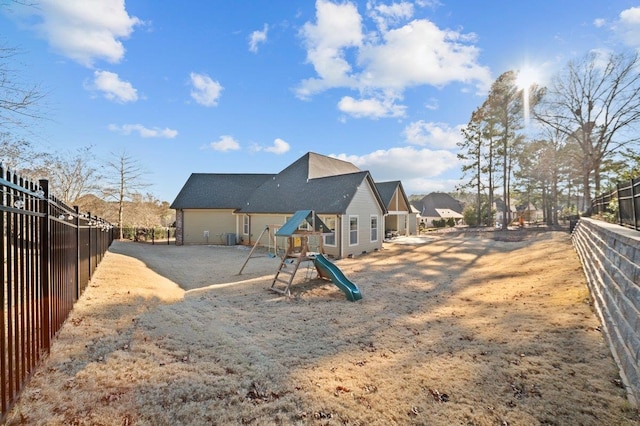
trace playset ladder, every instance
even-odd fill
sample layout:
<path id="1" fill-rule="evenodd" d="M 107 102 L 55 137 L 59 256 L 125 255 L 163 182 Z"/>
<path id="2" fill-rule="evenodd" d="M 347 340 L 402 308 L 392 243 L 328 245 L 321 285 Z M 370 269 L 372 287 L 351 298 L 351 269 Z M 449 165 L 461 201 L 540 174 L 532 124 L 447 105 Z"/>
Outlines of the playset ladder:
<path id="1" fill-rule="evenodd" d="M 309 260 L 307 256 L 308 248 L 308 241 L 307 237 L 301 237 L 301 246 L 295 247 L 293 243 L 294 239 L 290 237 L 287 251 L 283 258 L 271 284 L 271 290 L 290 297 L 290 287 L 301 262 Z M 288 266 L 292 266 L 289 270 Z"/>

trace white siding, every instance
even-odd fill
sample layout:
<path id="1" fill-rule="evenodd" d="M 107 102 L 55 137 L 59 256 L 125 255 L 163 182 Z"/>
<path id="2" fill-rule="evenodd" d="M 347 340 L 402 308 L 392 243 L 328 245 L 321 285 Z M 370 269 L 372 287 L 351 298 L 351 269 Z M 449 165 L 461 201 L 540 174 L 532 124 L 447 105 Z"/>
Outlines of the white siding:
<path id="1" fill-rule="evenodd" d="M 381 208 L 378 203 L 371 188 L 366 180 L 363 181 L 351 202 L 342 220 L 342 241 L 343 245 L 342 256 L 345 257 L 351 255 L 356 256 L 366 252 L 371 252 L 382 247 L 383 225 L 384 222 Z M 352 246 L 349 245 L 349 216 L 359 216 L 359 226 L 358 245 Z M 371 215 L 378 215 L 378 241 L 374 242 L 370 241 L 371 230 L 370 229 L 370 219 Z"/>

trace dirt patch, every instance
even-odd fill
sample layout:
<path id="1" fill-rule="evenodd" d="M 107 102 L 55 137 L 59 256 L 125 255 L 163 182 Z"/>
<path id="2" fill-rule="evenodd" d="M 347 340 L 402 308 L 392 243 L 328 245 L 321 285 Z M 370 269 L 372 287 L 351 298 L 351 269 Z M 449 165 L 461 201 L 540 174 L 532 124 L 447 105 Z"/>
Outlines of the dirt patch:
<path id="1" fill-rule="evenodd" d="M 352 303 L 330 282 L 316 279 L 313 268 L 302 265 L 289 298 L 268 291 L 279 261 L 266 255 L 250 260 L 242 276 L 237 274 L 249 251 L 237 247 L 171 246 L 115 242 L 56 340 L 49 357 L 36 372 L 6 424 L 91 424 L 126 425 L 273 424 L 386 425 L 390 424 L 469 425 L 640 424 L 638 412 L 628 404 L 616 368 L 591 308 L 581 267 L 566 232 L 527 233 L 520 241 L 496 241 L 491 234 L 434 234 L 386 243 L 382 251 L 336 262 L 348 278 L 359 286 L 364 299 Z"/>

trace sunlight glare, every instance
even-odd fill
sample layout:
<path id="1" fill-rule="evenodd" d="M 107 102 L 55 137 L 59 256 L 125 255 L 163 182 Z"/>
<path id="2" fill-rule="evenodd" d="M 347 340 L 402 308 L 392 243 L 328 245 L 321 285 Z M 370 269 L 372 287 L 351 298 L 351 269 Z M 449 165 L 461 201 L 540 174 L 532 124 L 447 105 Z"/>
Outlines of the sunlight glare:
<path id="1" fill-rule="evenodd" d="M 529 91 L 532 85 L 536 84 L 539 80 L 539 72 L 534 68 L 529 66 L 525 66 L 518 71 L 518 75 L 516 79 L 516 83 L 517 87 L 523 90 L 523 109 L 525 126 L 528 127 L 530 118 Z"/>

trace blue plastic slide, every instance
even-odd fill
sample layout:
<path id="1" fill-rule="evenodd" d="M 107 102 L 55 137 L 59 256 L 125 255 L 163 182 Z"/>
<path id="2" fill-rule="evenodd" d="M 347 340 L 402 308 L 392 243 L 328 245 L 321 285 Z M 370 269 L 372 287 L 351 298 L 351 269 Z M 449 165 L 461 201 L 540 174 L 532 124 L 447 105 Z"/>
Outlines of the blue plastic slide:
<path id="1" fill-rule="evenodd" d="M 317 254 L 314 260 L 314 264 L 320 276 L 323 278 L 331 280 L 336 286 L 342 290 L 350 301 L 356 301 L 362 299 L 362 296 L 358 288 L 354 283 L 347 279 L 341 270 L 334 264 L 321 254 Z"/>

